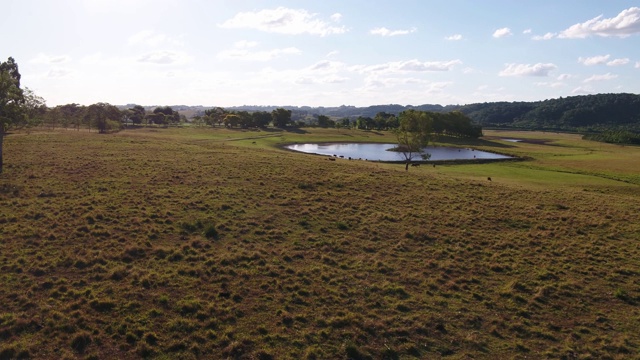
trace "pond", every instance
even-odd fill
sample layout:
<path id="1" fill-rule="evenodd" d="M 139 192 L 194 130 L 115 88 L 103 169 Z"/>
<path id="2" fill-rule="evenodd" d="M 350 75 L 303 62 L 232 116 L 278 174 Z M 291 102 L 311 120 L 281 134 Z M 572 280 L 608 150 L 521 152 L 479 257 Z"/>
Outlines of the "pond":
<path id="1" fill-rule="evenodd" d="M 397 146 L 397 144 L 369 143 L 309 143 L 305 144 L 295 144 L 285 147 L 291 150 L 308 153 L 342 157 L 347 158 L 378 161 L 405 161 L 402 153 L 388 150 Z M 494 159 L 508 159 L 513 157 L 494 153 L 465 148 L 443 147 L 436 147 L 430 146 L 425 148 L 425 151 L 431 155 L 430 160 L 436 161 L 451 160 Z M 421 161 L 421 157 L 417 156 L 412 160 Z"/>

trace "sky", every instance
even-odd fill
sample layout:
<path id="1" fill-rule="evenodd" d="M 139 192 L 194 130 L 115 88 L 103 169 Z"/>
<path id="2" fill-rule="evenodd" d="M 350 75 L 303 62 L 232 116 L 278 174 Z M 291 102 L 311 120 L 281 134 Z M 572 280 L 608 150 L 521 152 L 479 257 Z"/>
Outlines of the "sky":
<path id="1" fill-rule="evenodd" d="M 599 93 L 640 93 L 640 2 L 616 0 L 396 0 L 392 1 L 348 0 L 298 1 L 246 0 L 1 0 L 0 62 L 12 56 L 19 65 L 23 87 L 28 87 L 52 106 L 74 103 L 86 105 L 104 101 L 111 104 L 232 106 L 249 105 L 282 106 L 341 106 L 455 104 L 501 101 L 530 101 Z"/>

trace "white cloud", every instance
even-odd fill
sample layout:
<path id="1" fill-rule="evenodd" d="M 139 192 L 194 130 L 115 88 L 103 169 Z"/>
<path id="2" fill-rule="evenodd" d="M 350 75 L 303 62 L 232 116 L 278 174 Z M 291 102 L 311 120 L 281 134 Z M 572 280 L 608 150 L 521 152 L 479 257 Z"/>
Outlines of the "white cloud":
<path id="1" fill-rule="evenodd" d="M 332 21 L 337 22 L 341 21 L 342 17 L 342 14 L 338 13 L 336 13 L 332 15 L 331 14 L 330 18 Z"/>
<path id="2" fill-rule="evenodd" d="M 41 53 L 39 53 L 36 57 L 30 60 L 30 63 L 43 64 L 60 64 L 69 62 L 72 58 L 66 55 L 58 55 L 60 56 L 52 55 L 48 55 Z"/>
<path id="3" fill-rule="evenodd" d="M 603 55 L 591 57 L 583 58 L 584 57 L 579 57 L 578 61 L 583 64 L 587 66 L 599 65 L 604 64 L 607 62 L 610 57 L 609 53 L 608 55 Z"/>
<path id="4" fill-rule="evenodd" d="M 532 33 L 532 29 L 525 29 L 523 32 L 523 34 L 530 34 Z"/>
<path id="5" fill-rule="evenodd" d="M 258 44 L 258 43 L 254 41 L 250 41 L 242 40 L 235 43 L 234 42 L 234 47 L 240 49 L 252 48 L 257 46 Z"/>
<path id="6" fill-rule="evenodd" d="M 324 60 L 321 61 L 316 63 L 309 67 L 308 70 L 313 71 L 324 71 L 333 70 L 331 71 L 339 70 L 344 68 L 344 64 L 340 62 Z"/>
<path id="7" fill-rule="evenodd" d="M 640 69 L 640 61 L 638 61 L 637 63 L 636 61 L 634 68 L 639 69 Z"/>
<path id="8" fill-rule="evenodd" d="M 47 77 L 52 78 L 60 78 L 65 77 L 73 72 L 71 71 L 73 70 L 66 68 L 53 68 L 47 73 Z"/>
<path id="9" fill-rule="evenodd" d="M 416 32 L 417 30 L 415 27 L 408 30 L 390 30 L 384 27 L 379 27 L 381 28 L 377 28 L 370 30 L 370 34 L 384 36 L 384 37 L 391 36 L 405 35 Z"/>
<path id="10" fill-rule="evenodd" d="M 618 75 L 607 73 L 608 74 L 597 75 L 593 75 L 590 77 L 584 80 L 584 83 L 587 83 L 597 81 L 606 81 L 614 79 L 618 77 Z"/>
<path id="11" fill-rule="evenodd" d="M 614 36 L 621 37 L 626 37 L 631 35 L 640 33 L 640 8 L 636 7 L 632 7 L 621 12 L 615 18 L 605 18 L 601 15 L 585 22 L 576 24 L 563 31 L 559 35 L 560 38 L 566 38 L 570 39 L 577 38 L 586 38 L 595 35 L 606 37 Z"/>
<path id="12" fill-rule="evenodd" d="M 628 64 L 630 61 L 630 59 L 626 58 L 618 58 L 620 59 L 615 59 L 609 62 L 607 62 L 607 66 L 620 66 Z"/>
<path id="13" fill-rule="evenodd" d="M 500 38 L 512 35 L 510 28 L 506 27 L 498 29 L 493 33 L 493 37 L 496 38 Z"/>
<path id="14" fill-rule="evenodd" d="M 249 61 L 268 61 L 287 55 L 298 55 L 302 53 L 300 50 L 294 47 L 290 47 L 281 49 L 275 49 L 264 51 L 251 51 L 247 49 L 255 47 L 258 43 L 250 42 L 240 42 L 235 44 L 235 48 L 227 50 L 224 50 L 218 53 L 218 57 L 222 59 L 227 59 Z"/>
<path id="15" fill-rule="evenodd" d="M 554 38 L 558 34 L 554 33 L 550 33 L 550 32 L 544 35 L 540 36 L 540 35 L 533 36 L 532 39 L 537 41 L 542 40 L 549 40 Z"/>
<path id="16" fill-rule="evenodd" d="M 147 63 L 151 63 L 163 65 L 178 64 L 187 62 L 190 58 L 185 54 L 172 51 L 156 51 L 147 53 L 137 58 L 137 62 Z"/>
<path id="17" fill-rule="evenodd" d="M 534 85 L 543 87 L 558 88 L 566 86 L 566 84 L 562 82 L 535 82 Z"/>
<path id="18" fill-rule="evenodd" d="M 592 88 L 588 87 L 584 87 L 580 86 L 581 87 L 578 87 L 573 90 L 572 91 L 573 94 L 591 94 L 595 92 Z"/>
<path id="19" fill-rule="evenodd" d="M 558 67 L 554 64 L 550 63 L 542 64 L 544 63 L 538 63 L 533 65 L 527 64 L 516 64 L 513 63 L 505 65 L 505 69 L 500 72 L 498 76 L 548 76 L 550 71 L 554 70 Z"/>
<path id="20" fill-rule="evenodd" d="M 568 80 L 572 78 L 573 78 L 573 76 L 569 74 L 560 74 L 556 79 L 559 81 L 563 81 Z"/>
<path id="21" fill-rule="evenodd" d="M 333 51 L 329 52 L 326 56 L 328 58 L 337 56 L 340 52 L 338 51 Z"/>
<path id="22" fill-rule="evenodd" d="M 183 45 L 183 41 L 179 38 L 166 36 L 165 34 L 158 33 L 152 30 L 143 30 L 133 35 L 128 38 L 127 42 L 130 46 L 143 45 L 147 46 L 154 47 L 165 44 L 167 44 L 175 46 L 179 46 Z"/>
<path id="23" fill-rule="evenodd" d="M 449 36 L 445 37 L 445 40 L 456 41 L 462 40 L 463 38 L 464 37 L 460 34 L 456 34 Z"/>
<path id="24" fill-rule="evenodd" d="M 421 62 L 415 59 L 411 60 L 385 63 L 367 66 L 357 66 L 352 69 L 364 73 L 387 73 L 410 72 L 423 72 L 444 71 L 448 71 L 457 65 L 462 64 L 462 61 L 458 60 L 426 62 Z"/>
<path id="25" fill-rule="evenodd" d="M 312 14 L 304 10 L 299 10 L 282 7 L 274 9 L 267 9 L 254 12 L 242 12 L 237 14 L 232 18 L 217 26 L 222 28 L 237 29 L 253 29 L 273 33 L 298 35 L 299 34 L 308 34 L 324 36 L 334 34 L 341 34 L 347 31 L 345 27 L 337 27 L 329 25 L 328 23 L 317 18 L 317 14 Z M 336 21 L 341 18 L 341 14 L 332 14 L 331 20 Z"/>

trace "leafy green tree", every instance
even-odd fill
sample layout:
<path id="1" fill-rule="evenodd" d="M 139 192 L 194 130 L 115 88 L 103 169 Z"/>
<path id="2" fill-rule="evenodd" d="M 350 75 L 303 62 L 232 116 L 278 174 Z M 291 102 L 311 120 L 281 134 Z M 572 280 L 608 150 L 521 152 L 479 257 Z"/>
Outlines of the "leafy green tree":
<path id="1" fill-rule="evenodd" d="M 397 120 L 395 115 L 389 113 L 383 112 L 378 112 L 374 119 L 375 128 L 378 130 L 382 130 L 392 128 L 397 128 Z"/>
<path id="2" fill-rule="evenodd" d="M 138 125 L 142 123 L 146 114 L 145 108 L 140 105 L 136 105 L 132 108 L 128 109 L 128 117 L 131 121 L 134 124 Z"/>
<path id="3" fill-rule="evenodd" d="M 266 128 L 271 122 L 272 121 L 272 117 L 270 113 L 265 111 L 257 111 L 252 113 L 253 123 L 256 127 L 262 128 Z"/>
<path id="4" fill-rule="evenodd" d="M 318 126 L 322 128 L 326 128 L 330 127 L 331 123 L 330 125 L 331 120 L 328 116 L 324 115 L 318 115 L 317 118 L 317 122 Z"/>
<path id="5" fill-rule="evenodd" d="M 174 111 L 170 106 L 165 106 L 161 107 L 156 107 L 153 111 L 154 114 L 162 114 L 164 115 L 164 119 L 163 124 L 167 124 L 172 123 L 176 124 L 180 122 L 180 115 L 178 111 Z"/>
<path id="6" fill-rule="evenodd" d="M 394 130 L 398 145 L 396 150 L 402 154 L 405 160 L 405 170 L 407 171 L 412 160 L 419 157 L 423 160 L 430 159 L 430 154 L 424 152 L 424 148 L 428 145 L 429 139 L 432 129 L 432 119 L 427 112 L 412 110 L 413 109 L 401 112 L 398 117 L 399 123 L 399 127 Z"/>
<path id="7" fill-rule="evenodd" d="M 345 117 L 344 117 L 337 122 L 336 127 L 347 128 L 351 128 L 351 122 L 349 118 Z"/>
<path id="8" fill-rule="evenodd" d="M 60 110 L 58 107 L 54 107 L 56 108 L 48 109 L 45 121 L 45 126 L 49 126 L 51 130 L 55 130 L 56 125 L 60 123 L 62 119 L 62 115 Z"/>
<path id="9" fill-rule="evenodd" d="M 24 110 L 24 121 L 20 126 L 26 126 L 31 127 L 40 125 L 45 117 L 47 113 L 47 109 L 45 101 L 42 97 L 38 96 L 29 88 L 25 88 L 23 91 L 25 101 L 23 106 Z"/>
<path id="10" fill-rule="evenodd" d="M 24 94 L 20 86 L 20 80 L 21 76 L 18 69 L 18 65 L 12 57 L 9 57 L 7 61 L 0 63 L 0 173 L 2 173 L 3 167 L 3 139 L 8 129 L 24 121 L 25 116 L 23 107 L 25 102 Z"/>
<path id="11" fill-rule="evenodd" d="M 80 129 L 86 108 L 75 103 L 71 103 L 73 104 L 68 104 L 56 107 L 59 109 L 63 122 L 67 122 L 73 126 L 76 130 Z"/>
<path id="12" fill-rule="evenodd" d="M 226 114 L 223 120 L 225 127 L 232 128 L 237 127 L 240 123 L 240 118 L 241 117 L 236 114 L 232 113 L 227 113 L 229 114 Z"/>
<path id="13" fill-rule="evenodd" d="M 223 108 L 221 107 L 216 107 L 214 108 L 205 110 L 205 114 L 206 116 L 205 120 L 209 126 L 214 126 L 217 124 L 220 126 L 223 124 L 225 116 L 229 113 Z"/>
<path id="14" fill-rule="evenodd" d="M 118 108 L 108 103 L 97 103 L 89 106 L 86 112 L 86 120 L 89 124 L 93 124 L 98 129 L 99 133 L 107 133 L 107 132 L 120 130 L 122 125 L 120 121 L 122 114 Z"/>
<path id="15" fill-rule="evenodd" d="M 271 113 L 274 126 L 278 128 L 284 128 L 290 124 L 291 122 L 291 118 L 292 112 L 291 110 L 287 110 L 283 108 L 278 108 L 274 110 Z"/>

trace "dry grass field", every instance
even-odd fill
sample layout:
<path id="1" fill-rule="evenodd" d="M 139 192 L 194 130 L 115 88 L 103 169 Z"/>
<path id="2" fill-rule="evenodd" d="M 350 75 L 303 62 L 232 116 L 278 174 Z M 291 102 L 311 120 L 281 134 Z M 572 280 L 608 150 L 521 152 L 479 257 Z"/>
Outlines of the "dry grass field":
<path id="1" fill-rule="evenodd" d="M 389 133 L 352 130 L 249 131 L 186 128 L 129 130 L 107 135 L 70 131 L 15 133 L 5 138 L 5 169 L 0 178 L 0 358 L 69 359 L 473 359 L 636 359 L 640 350 L 640 149 L 583 141 L 577 135 L 486 131 L 484 140 L 455 144 L 526 157 L 530 160 L 477 164 L 423 166 L 404 171 L 404 165 L 342 160 L 285 151 L 277 146 L 285 143 L 329 141 L 393 141 Z"/>

